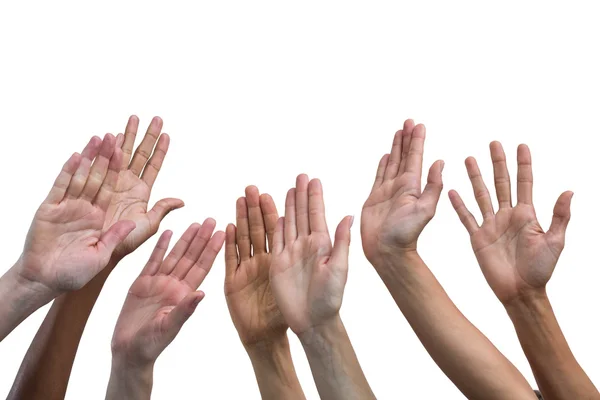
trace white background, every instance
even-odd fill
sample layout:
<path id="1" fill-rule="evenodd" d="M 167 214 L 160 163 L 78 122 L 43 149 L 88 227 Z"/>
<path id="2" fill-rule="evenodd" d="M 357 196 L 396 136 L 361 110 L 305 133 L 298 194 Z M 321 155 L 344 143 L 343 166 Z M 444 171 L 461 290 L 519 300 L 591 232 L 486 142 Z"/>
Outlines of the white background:
<path id="1" fill-rule="evenodd" d="M 555 198 L 564 190 L 574 190 L 573 213 L 565 250 L 549 286 L 552 303 L 576 357 L 596 383 L 600 383 L 597 313 L 599 269 L 597 259 L 597 137 L 600 125 L 600 63 L 597 57 L 600 28 L 594 2 L 529 2 L 505 1 L 500 7 L 477 1 L 429 2 L 285 2 L 100 2 L 1 2 L 0 9 L 0 110 L 3 135 L 0 162 L 2 216 L 0 274 L 18 258 L 31 218 L 65 160 L 74 151 L 80 151 L 92 134 L 121 133 L 130 114 L 138 114 L 142 132 L 155 114 L 162 116 L 172 145 L 150 202 L 165 197 L 181 197 L 188 206 L 168 216 L 160 230 L 173 229 L 177 238 L 191 222 L 214 216 L 220 230 L 234 220 L 236 199 L 250 183 L 273 195 L 281 211 L 285 194 L 299 172 L 323 179 L 330 230 L 348 213 L 358 216 L 369 191 L 380 156 L 389 150 L 394 133 L 409 116 L 427 125 L 426 166 L 439 158 L 445 159 L 445 188 L 436 216 L 419 241 L 421 254 L 460 309 L 536 385 L 507 315 L 485 282 L 472 253 L 468 237 L 447 200 L 447 189 L 456 188 L 476 212 L 463 161 L 469 155 L 477 156 L 488 184 L 492 182 L 488 143 L 496 138 L 504 143 L 512 172 L 516 170 L 516 145 L 528 142 L 534 159 L 535 203 L 542 226 L 548 227 Z M 457 399 L 464 398 L 431 360 L 362 253 L 357 222 L 353 229 L 350 270 L 342 314 L 359 359 L 376 395 L 381 399 Z M 187 325 L 156 363 L 154 399 L 199 398 L 221 399 L 260 398 L 252 368 L 231 322 L 223 294 L 224 266 L 222 252 L 201 288 L 208 295 Z M 125 295 L 156 243 L 157 235 L 119 265 L 106 284 L 87 325 L 74 366 L 67 399 L 103 399 L 110 368 L 110 337 Z M 0 396 L 7 394 L 25 351 L 46 313 L 47 306 L 33 315 L 0 344 Z M 308 399 L 318 398 L 304 354 L 296 339 L 291 337 L 295 364 Z"/>

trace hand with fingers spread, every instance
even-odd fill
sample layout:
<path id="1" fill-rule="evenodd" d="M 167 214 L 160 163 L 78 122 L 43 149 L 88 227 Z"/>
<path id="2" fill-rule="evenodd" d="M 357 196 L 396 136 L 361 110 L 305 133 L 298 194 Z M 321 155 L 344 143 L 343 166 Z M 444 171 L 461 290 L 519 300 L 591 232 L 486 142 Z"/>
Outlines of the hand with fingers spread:
<path id="1" fill-rule="evenodd" d="M 236 225 L 230 224 L 226 231 L 225 258 L 226 266 L 225 293 L 230 313 L 241 340 L 252 362 L 263 399 L 305 399 L 293 365 L 287 335 L 288 326 L 275 302 L 269 278 L 273 247 L 273 239 L 278 213 L 272 198 L 267 194 L 260 195 L 258 190 L 254 185 L 246 188 L 245 196 L 238 199 L 236 206 Z"/>
<path id="2" fill-rule="evenodd" d="M 498 298 L 505 304 L 530 291 L 543 291 L 552 274 L 564 246 L 566 229 L 570 218 L 570 205 L 573 192 L 565 192 L 559 197 L 554 210 L 554 215 L 550 229 L 545 234 L 537 220 L 532 201 L 532 192 L 533 182 L 530 151 L 525 144 L 518 147 L 517 205 L 513 206 L 511 198 L 511 185 L 504 150 L 499 142 L 492 142 L 490 147 L 499 208 L 495 214 L 489 192 L 484 182 L 475 159 L 470 157 L 465 161 L 476 199 L 483 216 L 483 224 L 479 226 L 474 217 L 467 209 L 457 191 L 450 191 L 449 196 L 454 207 L 470 235 L 472 246 L 486 279 Z"/>
<path id="3" fill-rule="evenodd" d="M 490 146 L 496 192 L 499 208 L 495 213 L 489 192 L 484 182 L 476 160 L 470 157 L 466 161 L 467 172 L 471 181 L 475 197 L 483 216 L 483 222 L 480 227 L 475 218 L 468 210 L 456 191 L 450 191 L 449 196 L 452 204 L 470 235 L 472 247 L 486 280 L 498 298 L 504 304 L 513 323 L 545 400 L 560 399 L 600 399 L 600 395 L 571 352 L 554 314 L 545 290 L 564 247 L 566 230 L 570 217 L 570 206 L 573 193 L 568 191 L 561 194 L 556 203 L 550 229 L 545 233 L 537 220 L 532 200 L 533 179 L 530 149 L 525 145 L 519 145 L 517 153 L 518 170 L 517 177 L 517 204 L 513 206 L 510 180 L 504 151 L 500 142 L 492 142 Z"/>
<path id="4" fill-rule="evenodd" d="M 183 200 L 173 198 L 166 198 L 158 201 L 152 209 L 148 211 L 148 205 L 152 188 L 161 168 L 169 147 L 170 137 L 165 133 L 161 133 L 163 123 L 160 117 L 153 118 L 141 143 L 132 156 L 132 152 L 138 129 L 139 121 L 136 116 L 131 116 L 127 124 L 124 135 L 118 134 L 117 139 L 117 144 L 122 150 L 124 155 L 119 176 L 119 181 L 107 212 L 106 225 L 122 220 L 130 220 L 136 222 L 136 228 L 116 250 L 115 255 L 121 258 L 130 253 L 157 232 L 161 221 L 170 212 L 184 206 Z"/>
<path id="5" fill-rule="evenodd" d="M 494 346 L 488 339 L 461 314 L 417 252 L 417 241 L 421 232 L 434 215 L 441 192 L 443 161 L 436 161 L 430 168 L 426 187 L 421 191 L 421 180 L 425 134 L 425 127 L 407 119 L 402 130 L 395 134 L 390 154 L 386 154 L 381 160 L 371 193 L 364 205 L 361 220 L 361 233 L 364 252 L 382 279 L 398 306 L 432 358 L 463 394 L 471 399 L 535 399 L 533 391 L 521 374 Z"/>
<path id="6" fill-rule="evenodd" d="M 338 226 L 335 236 L 335 244 L 332 245 L 326 222 L 321 182 L 315 178 L 309 182 L 308 177 L 303 174 L 296 179 L 296 187 L 287 193 L 285 217 L 278 220 L 274 235 L 270 277 L 272 288 L 277 304 L 287 323 L 300 339 L 307 355 L 320 396 L 329 399 L 357 399 L 374 398 L 373 394 L 359 364 L 339 314 L 348 271 L 348 262 L 352 217 L 345 217 Z"/>
<path id="7" fill-rule="evenodd" d="M 165 257 L 172 233 L 166 230 L 161 236 L 146 266 L 131 287 L 116 325 L 112 342 L 113 358 L 113 366 L 106 399 L 125 399 L 150 398 L 153 365 L 160 354 L 171 343 L 204 296 L 204 292 L 196 291 L 210 270 L 215 259 L 225 240 L 225 233 L 218 231 L 213 235 L 215 220 L 208 219 L 202 224 L 192 224 L 186 231 L 166 258 Z"/>
<path id="8" fill-rule="evenodd" d="M 443 161 L 436 161 L 430 169 L 427 184 L 422 192 L 421 187 L 422 160 L 425 136 L 425 127 L 420 124 L 415 126 L 413 120 L 406 120 L 403 129 L 395 134 L 391 153 L 384 155 L 379 164 L 375 181 L 370 195 L 363 208 L 361 223 L 361 230 L 363 246 L 367 258 L 377 266 L 385 256 L 400 251 L 416 251 L 418 237 L 426 225 L 434 216 L 442 188 L 442 180 L 441 175 L 444 165 Z"/>
<path id="9" fill-rule="evenodd" d="M 121 150 L 115 150 L 115 137 L 107 134 L 104 140 L 94 136 L 81 154 L 76 153 L 66 162 L 51 191 L 36 213 L 29 231 L 22 254 L 15 266 L 0 280 L 0 294 L 3 300 L 0 310 L 0 340 L 33 311 L 64 292 L 79 289 L 87 283 L 107 265 L 114 250 L 135 227 L 133 222 L 124 220 L 108 225 L 104 223 L 107 209 L 117 182 L 118 168 L 122 158 Z"/>

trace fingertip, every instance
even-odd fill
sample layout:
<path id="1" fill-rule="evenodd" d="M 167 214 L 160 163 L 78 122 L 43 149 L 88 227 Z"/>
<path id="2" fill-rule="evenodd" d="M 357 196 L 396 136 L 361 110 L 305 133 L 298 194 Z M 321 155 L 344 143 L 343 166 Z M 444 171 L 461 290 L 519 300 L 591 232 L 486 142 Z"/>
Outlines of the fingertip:
<path id="1" fill-rule="evenodd" d="M 303 183 L 308 182 L 308 175 L 304 173 L 300 174 L 299 174 L 296 179 L 296 186 L 298 186 Z"/>
<path id="2" fill-rule="evenodd" d="M 129 117 L 129 121 L 133 122 L 135 121 L 139 121 L 139 119 L 137 115 L 132 115 Z"/>
<path id="3" fill-rule="evenodd" d="M 192 223 L 188 228 L 188 230 L 194 230 L 199 229 L 203 226 L 200 223 L 196 222 Z"/>
<path id="4" fill-rule="evenodd" d="M 258 188 L 254 185 L 250 185 L 245 188 L 245 192 L 246 196 L 247 197 L 251 195 L 258 194 L 259 192 Z"/>

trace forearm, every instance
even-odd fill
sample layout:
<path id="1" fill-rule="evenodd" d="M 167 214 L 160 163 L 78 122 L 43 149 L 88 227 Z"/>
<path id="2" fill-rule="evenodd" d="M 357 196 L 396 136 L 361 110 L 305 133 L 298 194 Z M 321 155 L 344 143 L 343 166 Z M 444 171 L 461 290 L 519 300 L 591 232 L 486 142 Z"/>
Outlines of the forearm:
<path id="1" fill-rule="evenodd" d="M 536 399 L 533 390 L 519 372 L 474 325 L 472 325 L 453 303 L 419 255 L 415 252 L 387 258 L 381 265 L 377 265 L 376 269 L 402 312 L 432 358 L 463 394 L 470 399 Z"/>
<path id="2" fill-rule="evenodd" d="M 262 399 L 266 400 L 271 399 L 288 399 L 292 400 L 297 399 L 306 399 L 303 392 L 294 367 L 290 351 L 287 335 L 284 335 L 279 338 L 269 341 L 262 342 L 249 346 L 245 346 L 253 366 Z"/>
<path id="3" fill-rule="evenodd" d="M 580 399 L 600 399 L 600 394 L 589 378 L 574 357 L 561 330 L 545 291 L 531 293 L 523 296 L 506 305 L 506 309 L 514 325 L 521 344 L 534 373 L 537 382 L 545 400 Z"/>
<path id="4" fill-rule="evenodd" d="M 118 357 L 113 357 L 112 367 L 106 396 L 106 400 L 150 400 L 153 382 L 153 365 L 141 366 L 130 366 L 125 362 L 118 360 Z"/>
<path id="5" fill-rule="evenodd" d="M 37 333 L 24 358 L 12 388 L 7 399 L 35 398 L 54 399 L 64 399 L 66 392 L 73 364 L 82 335 L 90 314 L 106 280 L 117 261 L 112 261 L 107 267 L 83 288 L 77 291 L 64 294 L 56 299 Z"/>
<path id="6" fill-rule="evenodd" d="M 48 289 L 43 288 L 39 285 L 36 285 L 20 276 L 18 272 L 20 260 L 0 278 L 0 342 L 25 319 L 38 309 L 46 304 L 54 298 Z"/>
<path id="7" fill-rule="evenodd" d="M 317 388 L 321 398 L 329 400 L 376 399 L 365 377 L 343 324 L 339 316 L 328 323 L 321 325 L 299 335 L 300 340 L 306 353 Z"/>

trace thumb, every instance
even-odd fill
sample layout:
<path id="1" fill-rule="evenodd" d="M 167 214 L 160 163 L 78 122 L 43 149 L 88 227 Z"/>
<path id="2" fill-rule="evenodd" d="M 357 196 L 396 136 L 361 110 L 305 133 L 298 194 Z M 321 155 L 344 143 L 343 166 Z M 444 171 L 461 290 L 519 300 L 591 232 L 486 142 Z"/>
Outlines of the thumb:
<path id="1" fill-rule="evenodd" d="M 345 261 L 347 262 L 349 254 L 349 249 L 351 237 L 350 230 L 352 226 L 354 220 L 354 216 L 346 216 L 339 224 L 336 230 L 335 235 L 335 240 L 332 252 L 331 259 L 338 263 Z"/>
<path id="2" fill-rule="evenodd" d="M 443 188 L 442 173 L 445 164 L 443 160 L 438 160 L 431 166 L 428 174 L 427 183 L 421 195 L 420 200 L 425 210 L 433 217 Z"/>
<path id="3" fill-rule="evenodd" d="M 572 198 L 575 193 L 568 191 L 561 194 L 558 199 L 556 203 L 554 208 L 552 222 L 550 227 L 548 233 L 561 241 L 564 241 L 564 237 L 566 232 L 567 226 L 570 220 L 571 215 L 570 208 Z"/>
<path id="4" fill-rule="evenodd" d="M 154 206 L 147 214 L 152 227 L 157 230 L 162 220 L 172 211 L 183 207 L 185 203 L 181 200 L 176 198 L 165 198 L 158 201 Z"/>
<path id="5" fill-rule="evenodd" d="M 189 294 L 174 307 L 165 318 L 165 323 L 164 328 L 171 341 L 173 340 L 187 320 L 191 317 L 200 301 L 206 296 L 203 291 L 196 291 Z"/>
<path id="6" fill-rule="evenodd" d="M 117 246 L 123 242 L 131 232 L 135 229 L 136 223 L 132 221 L 128 220 L 122 220 L 124 221 L 119 221 L 114 224 L 100 237 L 98 245 L 103 253 L 104 252 L 107 257 L 110 257 Z"/>

